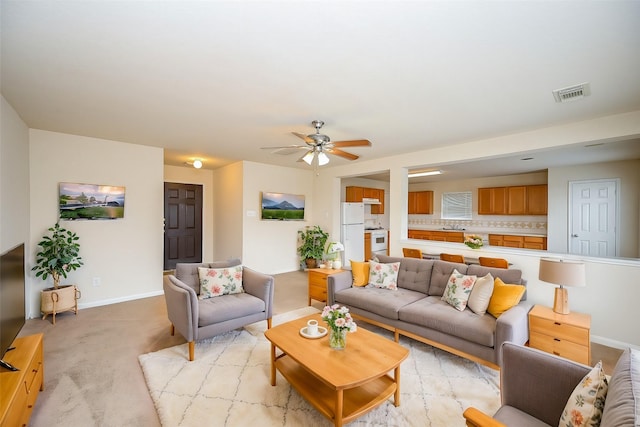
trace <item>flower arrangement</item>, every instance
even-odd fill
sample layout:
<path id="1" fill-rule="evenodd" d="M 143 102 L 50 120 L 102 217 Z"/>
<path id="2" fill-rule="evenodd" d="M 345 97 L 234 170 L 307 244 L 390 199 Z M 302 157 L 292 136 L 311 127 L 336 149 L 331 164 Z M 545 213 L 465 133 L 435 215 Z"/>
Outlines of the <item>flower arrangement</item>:
<path id="1" fill-rule="evenodd" d="M 348 308 L 335 304 L 331 306 L 325 306 L 322 312 L 322 318 L 327 324 L 330 330 L 329 339 L 329 343 L 332 348 L 339 349 L 343 349 L 346 344 L 346 332 L 354 332 L 357 330 L 357 326 L 350 314 Z"/>
<path id="2" fill-rule="evenodd" d="M 483 240 L 481 236 L 472 234 L 470 235 L 465 235 L 465 238 L 464 243 L 469 247 L 473 249 L 477 249 L 483 246 Z"/>

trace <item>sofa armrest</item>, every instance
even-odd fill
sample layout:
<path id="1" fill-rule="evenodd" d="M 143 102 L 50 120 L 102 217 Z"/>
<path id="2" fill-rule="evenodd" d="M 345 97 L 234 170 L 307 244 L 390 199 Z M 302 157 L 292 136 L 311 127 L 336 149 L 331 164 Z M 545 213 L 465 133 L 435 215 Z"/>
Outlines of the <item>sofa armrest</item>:
<path id="1" fill-rule="evenodd" d="M 353 279 L 352 273 L 349 269 L 344 271 L 327 276 L 327 304 L 331 305 L 335 304 L 335 293 L 348 288 L 352 287 Z"/>
<path id="2" fill-rule="evenodd" d="M 569 398 L 575 387 L 591 369 L 591 367 L 538 350 L 507 342 L 502 345 L 501 392 L 502 405 L 508 405 L 526 413 L 550 425 L 558 425 L 560 417 Z"/>
<path id="3" fill-rule="evenodd" d="M 506 311 L 496 319 L 496 338 L 495 347 L 497 354 L 497 364 L 501 367 L 501 347 L 504 342 L 512 342 L 523 346 L 529 339 L 528 314 L 532 307 L 529 303 L 521 303 Z"/>
<path id="4" fill-rule="evenodd" d="M 468 407 L 463 413 L 466 423 L 466 427 L 507 427 L 507 426 L 484 413 L 477 409 L 473 407 Z"/>
<path id="5" fill-rule="evenodd" d="M 246 292 L 264 301 L 265 305 L 266 316 L 268 319 L 272 317 L 272 310 L 274 294 L 274 277 L 272 276 L 261 273 L 247 267 L 243 267 L 243 287 Z"/>
<path id="6" fill-rule="evenodd" d="M 188 342 L 197 340 L 198 317 L 199 313 L 198 300 L 196 293 L 193 289 L 178 279 L 173 275 L 168 275 L 163 278 L 163 286 L 168 317 L 173 325 Z"/>

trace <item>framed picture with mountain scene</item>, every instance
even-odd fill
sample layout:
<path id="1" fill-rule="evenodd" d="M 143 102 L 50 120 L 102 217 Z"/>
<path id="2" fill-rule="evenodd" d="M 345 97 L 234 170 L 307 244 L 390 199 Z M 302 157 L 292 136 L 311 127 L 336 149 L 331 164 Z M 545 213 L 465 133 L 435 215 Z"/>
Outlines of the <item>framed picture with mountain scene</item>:
<path id="1" fill-rule="evenodd" d="M 119 186 L 87 184 L 73 183 L 59 183 L 59 199 L 60 219 L 65 220 L 93 220 L 118 219 L 124 217 L 125 195 L 125 187 Z"/>
<path id="2" fill-rule="evenodd" d="M 305 196 L 282 193 L 270 192 L 261 192 L 261 220 L 298 221 L 303 221 L 305 217 L 304 215 L 305 207 Z"/>

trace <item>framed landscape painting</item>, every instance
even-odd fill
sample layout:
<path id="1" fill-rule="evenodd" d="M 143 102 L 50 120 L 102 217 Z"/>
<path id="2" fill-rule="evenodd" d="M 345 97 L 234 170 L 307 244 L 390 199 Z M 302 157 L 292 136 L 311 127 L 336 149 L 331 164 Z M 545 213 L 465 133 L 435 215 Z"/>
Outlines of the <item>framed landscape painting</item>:
<path id="1" fill-rule="evenodd" d="M 118 219 L 124 217 L 125 195 L 125 187 L 118 186 L 87 184 L 71 183 L 59 183 L 59 199 L 60 219 L 67 220 L 89 220 Z"/>
<path id="2" fill-rule="evenodd" d="M 305 195 L 295 195 L 283 193 L 267 192 L 262 192 L 261 197 L 261 218 L 264 220 L 282 220 L 280 221 L 295 220 L 304 221 L 305 199 Z"/>

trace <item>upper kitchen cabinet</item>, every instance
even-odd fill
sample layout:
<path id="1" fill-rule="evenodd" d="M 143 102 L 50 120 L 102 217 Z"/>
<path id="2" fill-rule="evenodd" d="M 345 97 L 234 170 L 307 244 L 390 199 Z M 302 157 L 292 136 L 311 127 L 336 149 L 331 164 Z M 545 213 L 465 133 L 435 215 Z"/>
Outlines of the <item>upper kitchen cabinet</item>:
<path id="1" fill-rule="evenodd" d="M 478 188 L 478 215 L 547 215 L 547 184 L 542 185 L 534 185 L 503 187 L 485 188 Z"/>
<path id="2" fill-rule="evenodd" d="M 408 214 L 433 214 L 433 205 L 434 191 L 415 191 L 408 193 Z"/>
<path id="3" fill-rule="evenodd" d="M 345 202 L 363 202 L 363 199 L 377 199 L 381 204 L 371 204 L 371 214 L 384 214 L 384 189 L 353 186 L 346 186 L 346 193 Z"/>

